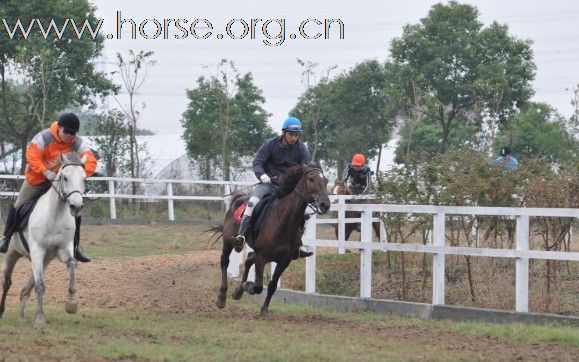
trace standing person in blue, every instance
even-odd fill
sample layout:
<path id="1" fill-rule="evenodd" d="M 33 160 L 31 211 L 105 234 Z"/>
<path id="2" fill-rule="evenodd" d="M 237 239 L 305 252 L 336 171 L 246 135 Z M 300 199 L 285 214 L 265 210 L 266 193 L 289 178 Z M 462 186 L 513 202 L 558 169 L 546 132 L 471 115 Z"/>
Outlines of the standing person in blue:
<path id="1" fill-rule="evenodd" d="M 350 180 L 349 188 L 352 193 L 358 195 L 364 193 L 368 187 L 370 177 L 372 173 L 370 169 L 366 164 L 366 160 L 364 154 L 355 154 L 352 159 L 351 163 L 348 167 L 343 181 L 346 183 Z"/>
<path id="2" fill-rule="evenodd" d="M 503 147 L 500 152 L 500 155 L 495 159 L 495 163 L 497 164 L 504 165 L 507 169 L 512 170 L 516 169 L 518 165 L 518 161 L 515 157 L 511 155 L 511 151 L 509 147 Z"/>
<path id="3" fill-rule="evenodd" d="M 237 247 L 243 246 L 249 221 L 255 206 L 261 199 L 275 190 L 281 177 L 291 166 L 301 164 L 307 164 L 311 162 L 311 157 L 306 145 L 299 140 L 302 131 L 301 122 L 298 118 L 293 117 L 289 117 L 283 123 L 281 136 L 274 137 L 268 140 L 259 148 L 253 162 L 253 170 L 256 176 L 261 181 L 253 189 L 252 194 L 248 202 L 241 221 L 238 233 L 235 239 L 235 243 Z M 299 257 L 305 257 L 314 254 L 309 246 L 301 245 L 299 249 Z"/>

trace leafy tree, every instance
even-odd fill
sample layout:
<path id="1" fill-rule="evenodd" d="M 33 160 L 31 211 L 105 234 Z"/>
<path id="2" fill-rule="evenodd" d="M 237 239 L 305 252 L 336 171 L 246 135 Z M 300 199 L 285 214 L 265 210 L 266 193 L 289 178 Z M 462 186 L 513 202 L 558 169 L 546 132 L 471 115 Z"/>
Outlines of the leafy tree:
<path id="1" fill-rule="evenodd" d="M 53 31 L 46 39 L 36 27 L 26 36 L 16 30 L 12 39 L 7 31 L 0 33 L 0 116 L 3 120 L 0 124 L 0 130 L 4 140 L 17 145 L 24 151 L 29 140 L 36 132 L 46 127 L 49 121 L 56 118 L 57 114 L 72 105 L 81 105 L 92 104 L 93 97 L 97 95 L 104 96 L 116 88 L 101 72 L 95 70 L 94 61 L 101 53 L 103 46 L 103 37 L 99 36 L 93 39 L 86 29 L 83 36 L 79 39 L 72 26 L 67 26 L 59 40 Z M 82 24 L 86 18 L 96 28 L 95 8 L 86 0 L 75 1 L 57 0 L 40 2 L 27 0 L 5 0 L 0 3 L 0 14 L 13 29 L 19 19 L 26 29 L 37 18 L 46 28 L 52 19 L 59 27 L 68 19 L 75 19 L 76 24 Z M 21 166 L 23 172 L 25 164 L 24 159 Z"/>
<path id="2" fill-rule="evenodd" d="M 259 88 L 254 85 L 251 73 L 247 73 L 242 76 L 238 73 L 233 63 L 224 59 L 219 63 L 216 74 L 211 76 L 198 78 L 196 88 L 186 91 L 189 102 L 187 109 L 183 114 L 181 122 L 184 129 L 183 138 L 186 143 L 189 156 L 199 162 L 203 176 L 207 179 L 214 177 L 217 164 L 221 163 L 221 169 L 224 180 L 230 180 L 232 166 L 241 166 L 244 157 L 253 156 L 265 139 L 273 136 L 273 132 L 267 124 L 268 113 L 262 108 L 265 101 Z"/>
<path id="3" fill-rule="evenodd" d="M 122 169 L 124 164 L 128 163 L 130 148 L 130 134 L 125 119 L 124 113 L 116 109 L 114 109 L 106 113 L 97 115 L 94 119 L 94 140 L 98 148 L 101 159 L 105 166 L 105 176 L 116 176 L 118 172 Z"/>
<path id="4" fill-rule="evenodd" d="M 510 128 L 505 130 L 498 135 L 496 146 L 496 150 L 505 145 L 509 145 L 513 150 L 519 160 L 524 162 L 532 158 L 544 158 L 552 164 L 564 165 L 572 162 L 579 157 L 579 140 L 571 133 L 565 118 L 555 112 L 553 108 L 546 104 L 542 103 L 530 103 L 525 107 L 521 113 L 514 117 Z"/>
<path id="5" fill-rule="evenodd" d="M 513 113 L 532 96 L 531 82 L 534 76 L 535 67 L 529 41 L 518 40 L 508 34 L 508 27 L 494 23 L 485 29 L 478 19 L 478 10 L 474 7 L 452 1 L 447 4 L 434 5 L 427 16 L 417 24 L 404 26 L 403 36 L 392 41 L 391 52 L 393 61 L 398 67 L 398 77 L 408 111 L 415 112 L 414 120 L 426 118 L 440 129 L 438 152 L 443 154 L 452 143 L 452 131 L 468 123 L 482 134 L 481 140 L 494 138 L 494 129 L 505 127 Z M 421 139 L 414 137 L 411 142 L 417 143 L 416 148 L 422 148 Z"/>
<path id="6" fill-rule="evenodd" d="M 346 163 L 354 153 L 364 153 L 368 158 L 372 158 L 378 154 L 385 143 L 389 140 L 394 118 L 389 99 L 383 92 L 388 83 L 388 78 L 384 67 L 376 61 L 372 60 L 359 64 L 348 72 L 340 75 L 324 83 L 320 83 L 306 91 L 301 97 L 291 113 L 304 120 L 304 128 L 303 139 L 308 142 L 309 148 L 316 150 L 316 157 L 337 168 L 339 177 L 343 174 Z"/>

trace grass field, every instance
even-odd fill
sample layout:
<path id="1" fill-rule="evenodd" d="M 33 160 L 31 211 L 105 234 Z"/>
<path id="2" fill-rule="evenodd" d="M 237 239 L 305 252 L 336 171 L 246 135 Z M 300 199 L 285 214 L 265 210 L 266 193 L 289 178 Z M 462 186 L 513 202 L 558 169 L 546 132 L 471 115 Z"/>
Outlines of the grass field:
<path id="1" fill-rule="evenodd" d="M 579 328 L 567 326 L 548 326 L 513 324 L 459 323 L 447 321 L 426 321 L 365 313 L 337 313 L 320 309 L 272 304 L 270 316 L 258 318 L 259 305 L 255 299 L 245 297 L 238 301 L 229 300 L 225 309 L 219 310 L 213 305 L 219 286 L 219 243 L 213 247 L 202 227 L 179 225 L 155 225 L 151 226 L 85 226 L 83 230 L 83 245 L 94 261 L 78 267 L 79 314 L 71 315 L 65 314 L 66 280 L 65 266 L 58 263 L 50 264 L 46 274 L 47 294 L 45 300 L 47 327 L 43 330 L 34 329 L 31 322 L 35 306 L 34 295 L 27 308 L 28 322 L 19 321 L 17 313 L 19 291 L 28 276 L 30 265 L 25 259 L 18 264 L 4 317 L 0 321 L 0 360 L 201 360 L 244 360 L 271 361 L 302 360 L 342 361 L 427 360 L 576 360 L 579 355 Z M 295 264 L 285 279 L 289 282 L 300 278 L 299 263 Z"/>

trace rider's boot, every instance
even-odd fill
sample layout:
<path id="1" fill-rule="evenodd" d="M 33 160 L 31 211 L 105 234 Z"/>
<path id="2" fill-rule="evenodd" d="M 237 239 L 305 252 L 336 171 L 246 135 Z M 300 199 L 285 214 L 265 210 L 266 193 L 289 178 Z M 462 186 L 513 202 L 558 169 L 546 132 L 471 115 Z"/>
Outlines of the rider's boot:
<path id="1" fill-rule="evenodd" d="M 251 215 L 255 206 L 261 199 L 256 196 L 251 196 L 247 203 L 247 205 L 244 211 L 242 219 L 240 222 L 239 229 L 237 235 L 234 239 L 233 244 L 236 251 L 240 251 L 245 243 L 245 235 L 247 231 Z"/>
<path id="2" fill-rule="evenodd" d="M 12 206 L 11 206 L 6 220 L 6 224 L 4 232 L 4 236 L 0 240 L 0 253 L 6 253 L 8 249 L 10 240 L 13 233 L 15 229 L 15 219 L 16 209 Z"/>
<path id="3" fill-rule="evenodd" d="M 308 245 L 301 244 L 298 249 L 297 256 L 299 258 L 305 258 L 310 256 L 314 254 L 314 252 L 312 248 Z"/>
<path id="4" fill-rule="evenodd" d="M 79 244 L 80 242 L 80 231 L 81 217 L 76 217 L 75 219 L 76 225 L 74 238 L 73 242 L 74 248 L 74 257 L 77 261 L 85 263 L 91 261 L 91 258 L 85 255 L 82 251 Z"/>
<path id="5" fill-rule="evenodd" d="M 240 250 L 243 246 L 246 240 L 245 239 L 245 234 L 247 230 L 249 224 L 250 216 L 244 214 L 241 221 L 240 222 L 238 233 L 236 237 L 234 239 L 233 246 L 234 246 L 236 250 Z"/>

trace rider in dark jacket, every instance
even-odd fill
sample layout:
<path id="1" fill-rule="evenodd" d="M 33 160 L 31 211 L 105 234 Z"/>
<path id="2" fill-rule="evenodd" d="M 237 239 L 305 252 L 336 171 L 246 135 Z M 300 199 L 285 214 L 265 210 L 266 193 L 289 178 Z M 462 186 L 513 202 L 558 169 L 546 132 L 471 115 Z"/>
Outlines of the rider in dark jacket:
<path id="1" fill-rule="evenodd" d="M 299 141 L 300 135 L 302 131 L 301 122 L 298 118 L 290 117 L 284 121 L 282 128 L 282 135 L 268 140 L 259 148 L 253 162 L 253 170 L 260 183 L 254 187 L 241 221 L 238 233 L 235 239 L 235 246 L 239 247 L 243 246 L 250 217 L 256 204 L 267 195 L 274 191 L 282 175 L 286 172 L 288 168 L 294 165 L 310 163 L 311 157 L 306 145 Z M 303 257 L 312 255 L 313 253 L 309 247 L 305 245 L 301 245 L 299 249 L 299 256 Z"/>
<path id="2" fill-rule="evenodd" d="M 372 172 L 369 167 L 365 165 L 366 160 L 364 154 L 355 154 L 352 159 L 351 163 L 348 167 L 344 180 L 345 184 L 350 179 L 349 190 L 354 194 L 360 194 L 365 192 L 368 187 L 369 183 L 369 179 L 372 174 Z"/>

